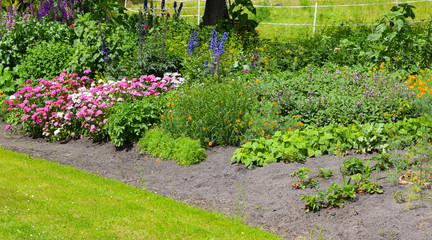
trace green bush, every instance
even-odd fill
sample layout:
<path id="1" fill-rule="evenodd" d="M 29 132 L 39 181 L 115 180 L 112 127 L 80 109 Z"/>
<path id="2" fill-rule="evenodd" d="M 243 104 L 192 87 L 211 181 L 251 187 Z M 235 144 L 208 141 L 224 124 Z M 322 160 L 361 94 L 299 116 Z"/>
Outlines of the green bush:
<path id="1" fill-rule="evenodd" d="M 13 30 L 6 32 L 5 28 L 0 28 L 0 51 L 0 64 L 4 66 L 7 69 L 11 70 L 20 63 L 21 60 L 26 53 L 27 49 L 34 45 L 36 42 L 49 41 L 69 43 L 73 42 L 73 31 L 70 27 L 58 22 L 44 21 L 42 24 L 38 19 L 30 18 L 27 23 L 23 20 L 15 22 Z"/>
<path id="2" fill-rule="evenodd" d="M 385 64 L 382 69 L 365 73 L 343 68 L 333 70 L 326 68 L 309 67 L 294 74 L 289 72 L 274 74 L 263 74 L 259 94 L 266 99 L 274 99 L 277 103 L 280 113 L 284 116 L 292 115 L 296 116 L 305 124 L 317 126 L 324 126 L 333 123 L 351 124 L 355 123 L 378 122 L 382 123 L 398 121 L 407 117 L 417 117 L 413 103 L 415 94 L 393 76 L 385 71 Z"/>
<path id="3" fill-rule="evenodd" d="M 146 132 L 145 136 L 138 141 L 138 145 L 141 154 L 150 154 L 155 157 L 159 157 L 165 160 L 172 159 L 176 160 L 178 164 L 187 166 L 193 164 L 198 163 L 202 161 L 206 158 L 206 150 L 200 147 L 200 141 L 189 139 L 191 138 L 185 137 L 175 138 L 169 133 L 159 129 L 153 129 Z"/>
<path id="4" fill-rule="evenodd" d="M 128 142 L 137 142 L 151 126 L 159 121 L 162 110 L 161 101 L 159 96 L 153 96 L 134 101 L 135 102 L 120 102 L 112 106 L 107 122 L 106 128 L 110 138 L 110 141 L 117 146 L 121 146 Z"/>
<path id="5" fill-rule="evenodd" d="M 33 79 L 42 78 L 51 79 L 58 75 L 65 69 L 69 66 L 70 61 L 73 50 L 71 46 L 67 44 L 62 42 L 57 42 L 52 41 L 48 42 L 41 42 L 31 47 L 27 50 L 27 54 L 19 66 L 18 71 L 20 77 L 24 82 L 28 79 Z"/>
<path id="6" fill-rule="evenodd" d="M 210 83 L 197 86 L 184 88 L 175 95 L 168 104 L 171 106 L 165 112 L 164 117 L 160 124 L 162 128 L 177 137 L 184 135 L 201 141 L 202 146 L 213 145 L 239 145 L 242 134 L 253 124 L 253 116 L 258 102 L 254 94 L 252 85 L 239 80 L 233 80 L 232 82 L 216 83 Z"/>

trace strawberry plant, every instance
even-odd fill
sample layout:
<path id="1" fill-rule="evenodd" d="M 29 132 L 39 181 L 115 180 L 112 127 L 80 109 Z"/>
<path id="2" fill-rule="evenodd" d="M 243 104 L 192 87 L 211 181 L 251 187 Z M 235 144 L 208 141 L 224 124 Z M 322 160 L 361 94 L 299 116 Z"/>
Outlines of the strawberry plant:
<path id="1" fill-rule="evenodd" d="M 291 175 L 292 178 L 297 177 L 298 181 L 298 183 L 294 183 L 290 184 L 295 188 L 297 189 L 300 188 L 304 189 L 307 188 L 316 188 L 316 190 L 319 186 L 318 180 L 311 178 L 309 178 L 309 173 L 312 172 L 309 168 L 305 167 L 301 167 L 298 171 L 293 172 Z"/>
<path id="2" fill-rule="evenodd" d="M 323 169 L 325 168 L 320 168 L 318 169 L 319 173 L 317 175 L 318 178 L 323 178 L 327 180 L 329 177 L 333 175 L 333 171 L 331 169 L 327 168 Z"/>
<path id="3" fill-rule="evenodd" d="M 346 160 L 345 160 L 341 167 L 341 171 L 346 174 L 351 175 L 355 174 L 360 173 L 364 170 L 365 166 L 364 161 L 358 158 L 357 158 L 352 157 Z"/>

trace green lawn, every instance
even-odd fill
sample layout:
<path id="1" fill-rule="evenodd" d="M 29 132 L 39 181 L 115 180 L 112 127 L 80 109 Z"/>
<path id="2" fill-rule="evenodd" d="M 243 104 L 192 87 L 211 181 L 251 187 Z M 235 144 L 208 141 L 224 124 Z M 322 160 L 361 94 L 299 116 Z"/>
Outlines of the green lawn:
<path id="1" fill-rule="evenodd" d="M 68 167 L 8 151 L 0 147 L 0 239 L 145 239 L 280 239 L 278 237 L 258 229 L 251 228 L 238 221 L 231 220 L 223 215 L 198 209 L 119 182 L 104 178 Z"/>

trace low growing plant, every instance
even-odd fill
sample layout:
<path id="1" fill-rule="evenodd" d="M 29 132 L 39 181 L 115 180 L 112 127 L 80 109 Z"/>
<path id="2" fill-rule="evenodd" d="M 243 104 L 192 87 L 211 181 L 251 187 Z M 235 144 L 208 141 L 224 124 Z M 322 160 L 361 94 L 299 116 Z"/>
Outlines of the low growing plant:
<path id="1" fill-rule="evenodd" d="M 155 157 L 159 157 L 165 160 L 171 159 L 176 160 L 178 164 L 187 166 L 193 164 L 198 163 L 202 161 L 206 158 L 206 151 L 203 147 L 202 149 L 199 140 L 193 140 L 187 137 L 183 137 L 177 138 L 173 137 L 170 133 L 160 129 L 151 129 L 145 133 L 145 135 L 138 143 L 138 148 L 140 148 L 140 154 L 150 154 Z"/>
<path id="2" fill-rule="evenodd" d="M 319 186 L 318 180 L 314 179 L 309 177 L 309 173 L 313 172 L 308 168 L 306 167 L 302 167 L 298 169 L 300 170 L 291 173 L 291 176 L 292 178 L 297 177 L 298 181 L 298 183 L 293 183 L 290 185 L 297 189 L 300 188 L 304 189 L 307 188 L 316 188 L 316 190 Z"/>
<path id="3" fill-rule="evenodd" d="M 325 168 L 318 168 L 319 173 L 317 175 L 318 178 L 323 178 L 327 180 L 327 179 L 333 175 L 333 171 L 331 169 L 327 168 L 323 169 Z"/>

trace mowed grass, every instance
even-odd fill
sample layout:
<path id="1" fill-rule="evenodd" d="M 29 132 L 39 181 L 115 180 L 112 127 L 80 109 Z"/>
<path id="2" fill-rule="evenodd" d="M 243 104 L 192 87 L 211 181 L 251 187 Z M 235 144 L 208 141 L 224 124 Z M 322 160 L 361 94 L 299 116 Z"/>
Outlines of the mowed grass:
<path id="1" fill-rule="evenodd" d="M 255 6 L 275 6 L 272 8 L 267 8 L 257 7 L 257 13 L 256 20 L 263 23 L 307 24 L 313 24 L 315 8 L 314 7 L 316 2 L 319 6 L 334 5 L 379 4 L 377 5 L 343 7 L 318 7 L 316 25 L 339 25 L 372 24 L 377 23 L 381 15 L 389 11 L 393 5 L 381 4 L 386 3 L 394 2 L 394 0 L 305 0 L 260 0 L 262 1 L 253 0 Z M 312 36 L 313 26 L 298 26 L 276 25 L 260 24 L 257 29 L 261 37 L 268 39 L 288 40 L 296 37 L 300 35 Z M 416 7 L 415 11 L 416 17 L 415 21 L 428 20 L 432 20 L 432 12 L 428 9 L 432 9 L 432 1 L 424 2 L 408 3 Z M 196 1 L 184 2 L 184 7 L 180 15 L 197 15 L 198 0 Z M 128 1 L 127 8 L 138 8 L 142 7 L 142 1 Z M 183 19 L 192 24 L 197 24 L 197 17 L 186 17 Z M 170 13 L 173 13 L 173 0 L 165 1 Z M 286 8 L 276 7 L 277 5 L 284 6 L 314 6 L 305 8 Z M 205 2 L 201 0 L 201 6 L 200 15 L 204 16 L 204 10 Z M 316 32 L 322 31 L 326 26 L 317 26 Z M 155 2 L 155 6 L 160 9 L 160 2 Z M 398 1 L 402 3 L 405 1 Z"/>
<path id="2" fill-rule="evenodd" d="M 16 153 L 0 148 L 0 239 L 141 239 L 279 239 L 279 237 L 260 230 L 249 227 L 239 221 L 232 220 L 221 214 L 205 211 L 119 182 L 101 177 L 68 167 L 38 159 L 33 159 L 26 155 Z"/>

